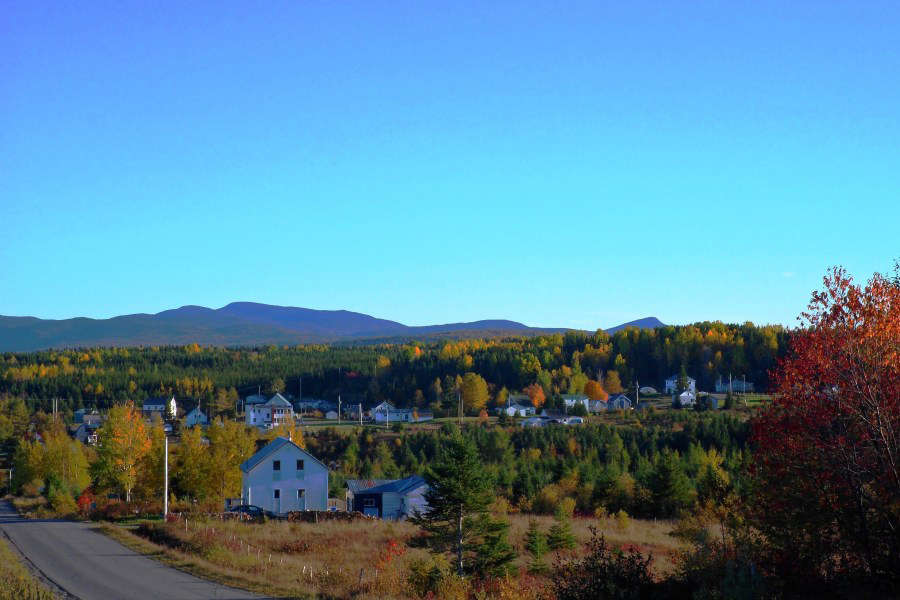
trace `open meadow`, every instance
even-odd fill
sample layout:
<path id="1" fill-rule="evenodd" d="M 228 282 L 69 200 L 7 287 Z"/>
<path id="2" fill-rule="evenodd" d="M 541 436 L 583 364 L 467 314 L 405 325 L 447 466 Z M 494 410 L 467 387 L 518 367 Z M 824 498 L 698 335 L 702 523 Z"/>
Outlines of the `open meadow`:
<path id="1" fill-rule="evenodd" d="M 418 528 L 409 523 L 371 520 L 353 522 L 293 523 L 275 520 L 264 523 L 187 517 L 163 522 L 149 522 L 132 529 L 105 525 L 105 531 L 134 548 L 187 571 L 233 586 L 280 597 L 382 598 L 386 597 L 417 598 L 416 578 L 425 576 L 437 564 L 425 550 L 407 547 L 407 543 L 418 533 Z M 626 522 L 612 518 L 574 518 L 571 527 L 581 547 L 591 537 L 590 527 L 596 527 L 612 545 L 638 549 L 654 556 L 654 572 L 661 576 L 672 570 L 668 555 L 681 547 L 681 543 L 670 535 L 672 522 L 630 519 Z M 527 568 L 528 556 L 524 549 L 525 533 L 533 517 L 546 532 L 554 519 L 549 517 L 510 514 L 510 542 L 520 555 L 514 566 L 520 574 Z M 526 576 L 534 597 L 541 597 L 549 587 L 549 580 Z M 573 550 L 558 554 L 552 552 L 544 558 L 549 564 L 579 551 Z M 448 589 L 440 597 L 455 597 L 459 590 Z M 521 574 L 508 583 L 514 587 Z"/>

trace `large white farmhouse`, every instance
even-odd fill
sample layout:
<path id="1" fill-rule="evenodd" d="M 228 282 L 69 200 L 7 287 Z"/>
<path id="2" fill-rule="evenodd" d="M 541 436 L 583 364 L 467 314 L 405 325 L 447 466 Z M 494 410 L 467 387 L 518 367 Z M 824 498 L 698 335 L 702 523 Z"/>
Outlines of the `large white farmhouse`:
<path id="1" fill-rule="evenodd" d="M 326 510 L 329 486 L 329 469 L 309 453 L 287 438 L 278 437 L 260 450 L 240 466 L 242 473 L 242 503 L 255 505 L 276 513 L 283 513 L 296 510 Z"/>
<path id="2" fill-rule="evenodd" d="M 270 429 L 282 424 L 291 422 L 294 416 L 293 408 L 290 402 L 277 392 L 273 397 L 264 403 L 260 404 L 250 405 L 246 406 L 245 421 L 247 425 L 254 426 L 264 429 Z"/>

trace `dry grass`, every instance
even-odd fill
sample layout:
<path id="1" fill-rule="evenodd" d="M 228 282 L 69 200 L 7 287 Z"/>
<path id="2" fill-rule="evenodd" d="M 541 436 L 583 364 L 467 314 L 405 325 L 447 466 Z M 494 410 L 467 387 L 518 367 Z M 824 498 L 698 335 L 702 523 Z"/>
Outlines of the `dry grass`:
<path id="1" fill-rule="evenodd" d="M 30 573 L 20 561 L 18 556 L 7 544 L 6 540 L 0 537 L 0 600 L 53 600 L 56 596 Z"/>
<path id="2" fill-rule="evenodd" d="M 673 566 L 670 557 L 673 551 L 684 548 L 684 543 L 670 535 L 675 522 L 660 520 L 645 520 L 629 518 L 626 525 L 613 517 L 599 518 L 586 518 L 574 517 L 572 521 L 572 531 L 579 543 L 579 548 L 591 538 L 590 527 L 594 527 L 605 536 L 608 543 L 614 547 L 635 548 L 644 554 L 652 554 L 654 558 L 652 567 L 657 576 L 671 573 Z M 542 531 L 546 532 L 554 522 L 553 517 L 518 514 L 508 516 L 511 525 L 509 538 L 511 543 L 520 555 L 516 565 L 522 569 L 526 568 L 530 558 L 524 550 L 525 534 L 532 519 L 538 522 Z M 557 558 L 562 558 L 569 555 L 577 555 L 579 550 L 555 553 L 551 552 L 546 558 L 548 564 L 553 564 Z"/>
<path id="3" fill-rule="evenodd" d="M 105 530 L 138 551 L 151 555 L 178 568 L 233 586 L 277 597 L 392 598 L 415 597 L 406 584 L 410 563 L 428 557 L 424 550 L 406 548 L 404 543 L 418 531 L 410 524 L 379 521 L 308 523 L 269 522 L 262 524 L 234 521 L 190 519 L 175 522 L 146 524 L 134 532 L 107 524 Z M 590 527 L 595 526 L 613 546 L 635 547 L 642 552 L 654 554 L 654 569 L 659 576 L 670 572 L 673 567 L 667 555 L 682 546 L 680 542 L 669 535 L 673 524 L 666 521 L 646 521 L 631 519 L 624 525 L 615 518 L 574 518 L 571 528 L 581 545 L 590 538 Z M 553 522 L 552 517 L 510 514 L 510 541 L 520 555 L 515 565 L 523 572 L 530 560 L 523 550 L 525 533 L 533 517 L 545 532 Z M 393 556 L 388 558 L 392 540 L 397 541 Z M 552 553 L 546 559 L 552 564 L 557 557 Z M 577 557 L 577 550 L 568 553 Z"/>
<path id="4" fill-rule="evenodd" d="M 409 524 L 378 521 L 364 521 L 353 523 L 330 522 L 317 524 L 276 522 L 260 524 L 236 521 L 199 520 L 148 524 L 133 533 L 107 525 L 105 530 L 138 551 L 155 556 L 174 566 L 230 585 L 279 597 L 386 597 L 384 586 L 391 583 L 391 597 L 402 597 L 400 577 L 411 560 L 427 556 L 423 550 L 405 549 L 405 541 L 417 531 Z M 396 540 L 403 555 L 385 560 L 391 540 Z"/>

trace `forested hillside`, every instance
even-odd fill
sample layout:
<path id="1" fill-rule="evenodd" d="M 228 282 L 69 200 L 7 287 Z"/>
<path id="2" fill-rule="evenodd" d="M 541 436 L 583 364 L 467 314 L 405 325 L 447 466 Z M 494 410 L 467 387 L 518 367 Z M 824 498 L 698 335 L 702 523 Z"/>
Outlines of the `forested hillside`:
<path id="1" fill-rule="evenodd" d="M 333 398 L 340 393 L 345 401 L 374 402 L 387 399 L 401 405 L 438 405 L 458 388 L 463 376 L 470 373 L 484 379 L 488 391 L 467 407 L 475 410 L 505 394 L 537 383 L 548 397 L 558 393 L 582 393 L 588 380 L 599 380 L 609 393 L 631 388 L 634 383 L 659 387 L 665 378 L 684 369 L 697 380 L 700 389 L 711 390 L 718 376 L 745 377 L 763 391 L 769 386 L 768 374 L 785 348 L 790 331 L 780 326 L 733 325 L 705 322 L 687 326 L 668 326 L 655 329 L 628 328 L 610 335 L 603 332 L 552 334 L 537 337 L 371 345 L 315 345 L 233 348 L 186 346 L 62 350 L 0 354 L 0 393 L 28 399 L 47 410 L 53 397 L 61 399 L 59 407 L 64 410 L 86 406 L 109 407 L 117 401 L 172 394 L 183 400 L 217 401 L 222 408 L 240 396 L 276 389 L 298 396 Z"/>

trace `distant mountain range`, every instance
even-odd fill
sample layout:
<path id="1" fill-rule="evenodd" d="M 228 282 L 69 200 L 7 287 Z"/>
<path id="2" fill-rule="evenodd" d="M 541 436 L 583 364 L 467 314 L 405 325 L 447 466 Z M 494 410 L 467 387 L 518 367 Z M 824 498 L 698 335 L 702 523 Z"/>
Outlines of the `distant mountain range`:
<path id="1" fill-rule="evenodd" d="M 31 317 L 0 316 L 0 351 L 31 351 L 44 349 L 98 346 L 135 346 L 199 344 L 225 346 L 242 346 L 281 344 L 394 341 L 400 339 L 450 337 L 461 338 L 533 335 L 568 331 L 568 328 L 537 328 L 506 320 L 492 320 L 425 326 L 411 326 L 354 312 L 342 310 L 333 311 L 268 305 L 248 302 L 236 302 L 216 310 L 199 306 L 187 306 L 154 314 L 133 314 L 104 319 L 76 318 L 60 320 L 48 320 Z M 665 325 L 653 316 L 614 327 L 606 331 L 612 333 L 628 326 L 651 328 Z"/>

